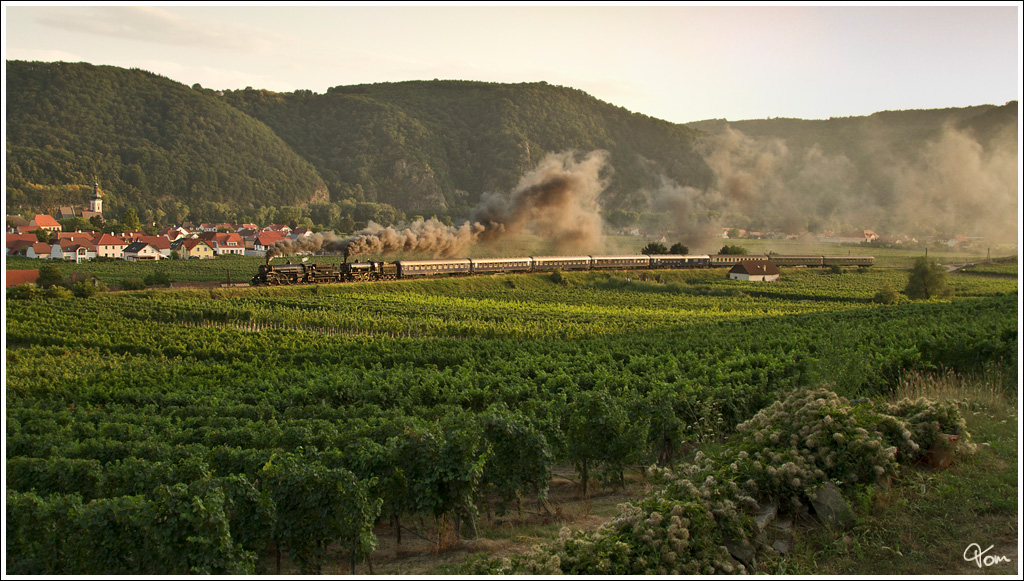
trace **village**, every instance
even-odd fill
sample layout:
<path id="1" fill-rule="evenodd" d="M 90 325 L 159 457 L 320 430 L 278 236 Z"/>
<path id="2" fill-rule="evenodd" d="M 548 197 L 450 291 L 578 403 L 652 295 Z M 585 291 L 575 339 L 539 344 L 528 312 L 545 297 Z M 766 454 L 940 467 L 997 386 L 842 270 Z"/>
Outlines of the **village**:
<path id="1" fill-rule="evenodd" d="M 242 255 L 263 257 L 269 247 L 282 240 L 294 240 L 314 234 L 309 228 L 302 227 L 294 229 L 285 224 L 272 224 L 262 227 L 252 224 L 206 223 L 195 225 L 189 222 L 174 226 L 157 227 L 152 225 L 149 232 L 138 230 L 120 232 L 84 231 L 64 232 L 58 219 L 80 218 L 87 219 L 102 218 L 102 196 L 96 186 L 88 210 L 62 206 L 55 217 L 49 214 L 36 214 L 26 223 L 15 226 L 18 217 L 7 216 L 8 229 L 5 238 L 5 255 L 37 259 L 72 261 L 78 263 L 100 259 L 135 261 L 152 261 L 164 259 L 210 259 L 224 255 Z"/>
<path id="2" fill-rule="evenodd" d="M 78 263 L 95 260 L 153 261 L 164 259 L 211 259 L 224 255 L 265 256 L 268 249 L 284 240 L 296 241 L 314 234 L 314 230 L 307 227 L 291 227 L 287 224 L 270 224 L 263 226 L 251 223 L 192 223 L 187 221 L 176 225 L 150 225 L 127 231 L 115 232 L 100 229 L 64 231 L 69 220 L 87 220 L 94 225 L 103 225 L 103 197 L 96 183 L 87 209 L 67 206 L 58 208 L 55 216 L 48 214 L 34 214 L 31 219 L 8 215 L 5 242 L 5 255 L 34 259 L 71 261 Z M 877 243 L 897 246 L 916 244 L 917 239 L 907 236 L 881 236 L 870 229 L 839 233 L 825 231 L 813 237 L 817 242 L 854 244 Z M 765 233 L 737 228 L 723 227 L 716 232 L 716 236 L 725 239 L 812 239 L 810 233 L 798 234 Z M 970 248 L 977 240 L 962 236 L 933 239 L 933 244 L 962 249 Z M 653 234 L 634 227 L 620 228 L 616 233 L 623 236 L 649 237 Z"/>

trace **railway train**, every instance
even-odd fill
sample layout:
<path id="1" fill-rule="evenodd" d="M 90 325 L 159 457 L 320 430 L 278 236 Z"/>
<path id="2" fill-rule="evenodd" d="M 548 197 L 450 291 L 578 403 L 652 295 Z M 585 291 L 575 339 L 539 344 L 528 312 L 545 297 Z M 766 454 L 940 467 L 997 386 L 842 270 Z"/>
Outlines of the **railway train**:
<path id="1" fill-rule="evenodd" d="M 251 281 L 251 285 L 279 285 L 355 282 L 407 279 L 425 276 L 520 272 L 538 272 L 559 270 L 603 270 L 731 267 L 741 262 L 754 261 L 770 261 L 777 266 L 831 267 L 865 267 L 874 265 L 874 256 L 772 255 L 719 255 L 704 255 L 545 256 L 541 257 L 437 259 L 433 260 L 402 260 L 390 263 L 370 261 L 334 265 L 312 264 L 262 264 Z"/>

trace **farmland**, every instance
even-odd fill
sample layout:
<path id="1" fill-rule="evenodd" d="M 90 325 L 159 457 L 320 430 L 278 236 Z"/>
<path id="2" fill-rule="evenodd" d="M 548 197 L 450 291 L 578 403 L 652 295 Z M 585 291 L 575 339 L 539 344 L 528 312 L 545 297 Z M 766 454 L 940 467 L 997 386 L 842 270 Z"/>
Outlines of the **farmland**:
<path id="1" fill-rule="evenodd" d="M 848 399 L 886 397 L 907 374 L 947 371 L 988 376 L 1016 395 L 1018 285 L 1014 270 L 1002 266 L 951 276 L 954 299 L 881 305 L 871 300 L 884 285 L 899 289 L 907 284 L 908 271 L 897 267 L 837 273 L 808 269 L 783 269 L 783 281 L 769 285 L 727 280 L 722 269 L 652 273 L 565 273 L 560 283 L 543 273 L 308 287 L 187 289 L 98 294 L 88 298 L 7 300 L 6 308 L 8 571 L 23 573 L 273 573 L 282 556 L 304 572 L 321 572 L 327 555 L 340 555 L 354 565 L 373 553 L 382 524 L 395 534 L 423 519 L 451 519 L 462 536 L 470 536 L 483 515 L 503 513 L 523 500 L 545 496 L 555 466 L 568 466 L 582 487 L 619 482 L 658 461 L 671 462 L 690 446 L 720 442 L 765 407 L 798 388 L 823 386 Z M 114 285 L 123 272 L 97 262 L 95 275 Z M 239 258 L 238 280 L 256 268 Z"/>

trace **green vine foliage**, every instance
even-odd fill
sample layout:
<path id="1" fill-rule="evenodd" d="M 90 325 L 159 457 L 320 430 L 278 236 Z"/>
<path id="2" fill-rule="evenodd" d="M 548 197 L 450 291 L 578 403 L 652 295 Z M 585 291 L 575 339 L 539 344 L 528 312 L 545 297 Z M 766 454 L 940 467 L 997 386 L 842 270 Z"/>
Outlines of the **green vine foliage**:
<path id="1" fill-rule="evenodd" d="M 143 496 L 124 496 L 98 499 L 84 504 L 78 495 L 53 495 L 42 497 L 33 492 L 23 493 L 8 491 L 7 528 L 8 570 L 13 573 L 94 574 L 252 574 L 255 556 L 237 546 L 230 535 L 223 490 L 207 481 L 158 487 L 151 498 Z"/>
<path id="2" fill-rule="evenodd" d="M 376 547 L 376 538 L 371 530 L 380 512 L 381 502 L 369 499 L 369 489 L 372 483 L 358 480 L 352 472 L 342 469 L 330 469 L 315 461 L 309 461 L 296 454 L 287 453 L 274 456 L 258 474 L 261 489 L 266 491 L 275 509 L 272 537 L 278 546 L 285 547 L 306 573 L 319 573 L 323 564 L 328 546 L 335 541 L 352 550 L 352 561 L 358 561 Z"/>
<path id="3" fill-rule="evenodd" d="M 905 374 L 948 369 L 957 373 L 991 372 L 1017 377 L 1016 279 L 960 275 L 954 300 L 879 305 L 870 299 L 882 283 L 905 284 L 907 273 L 875 271 L 838 278 L 800 269 L 769 290 L 702 272 L 662 273 L 667 283 L 606 284 L 605 274 L 567 273 L 568 285 L 553 285 L 546 275 L 502 276 L 308 288 L 179 290 L 97 294 L 87 300 L 45 297 L 6 301 L 6 470 L 8 571 L 35 574 L 232 572 L 254 570 L 252 556 L 287 551 L 311 573 L 334 555 L 356 561 L 372 549 L 377 521 L 455 516 L 467 538 L 486 498 L 501 499 L 503 511 L 528 494 L 542 496 L 553 464 L 575 464 L 588 480 L 621 481 L 625 471 L 674 464 L 686 443 L 726 440 L 730 452 L 666 472 L 660 501 L 639 505 L 644 522 L 655 512 L 670 522 L 674 503 L 683 503 L 689 535 L 717 543 L 695 507 L 736 535 L 743 531 L 750 505 L 773 495 L 788 506 L 825 480 L 862 484 L 917 458 L 936 432 L 960 428 L 955 411 L 911 402 L 890 410 L 841 399 L 884 397 Z M 609 564 L 647 559 L 645 571 L 681 571 L 691 558 L 716 571 L 726 571 L 714 549 L 679 553 L 671 567 L 660 549 L 624 548 L 648 534 L 621 530 L 589 560 L 568 554 L 558 558 L 581 572 L 608 550 Z M 649 541 L 676 542 L 682 533 L 661 521 Z M 548 572 L 557 552 L 530 562 Z M 807 385 L 828 385 L 832 394 L 795 391 Z M 112 548 L 130 540 L 132 551 Z"/>
<path id="4" fill-rule="evenodd" d="M 503 513 L 512 501 L 519 501 L 526 492 L 533 491 L 539 499 L 545 499 L 551 477 L 554 458 L 546 437 L 524 414 L 510 411 L 503 404 L 492 407 L 482 415 L 483 434 L 490 449 L 490 461 L 485 464 L 482 481 L 501 499 L 498 510 Z"/>

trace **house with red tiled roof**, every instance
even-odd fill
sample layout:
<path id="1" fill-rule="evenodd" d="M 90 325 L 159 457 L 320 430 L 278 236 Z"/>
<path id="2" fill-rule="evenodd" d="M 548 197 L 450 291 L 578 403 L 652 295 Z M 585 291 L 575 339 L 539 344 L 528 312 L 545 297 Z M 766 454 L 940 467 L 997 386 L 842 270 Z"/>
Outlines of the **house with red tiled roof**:
<path id="1" fill-rule="evenodd" d="M 288 239 L 288 237 L 279 232 L 269 232 L 265 231 L 254 238 L 253 250 L 261 256 L 265 254 L 268 249 L 279 241 Z"/>
<path id="2" fill-rule="evenodd" d="M 5 273 L 5 287 L 7 288 L 28 284 L 34 285 L 39 275 L 38 269 L 32 269 L 30 270 L 7 270 Z"/>
<path id="3" fill-rule="evenodd" d="M 44 214 L 36 214 L 29 223 L 28 227 L 32 230 L 40 228 L 47 230 L 53 233 L 57 233 L 61 231 L 61 226 L 52 216 Z"/>
<path id="4" fill-rule="evenodd" d="M 42 242 L 36 242 L 30 247 L 26 249 L 25 254 L 26 258 L 41 259 L 47 259 L 51 258 L 52 248 L 50 244 Z"/>
<path id="5" fill-rule="evenodd" d="M 245 251 L 245 243 L 241 236 L 236 232 L 223 233 L 217 232 L 205 232 L 200 235 L 199 239 L 207 241 L 214 250 L 215 254 L 219 255 L 230 254 L 243 255 Z"/>
<path id="6" fill-rule="evenodd" d="M 33 233 L 40 228 L 34 225 L 23 225 L 16 228 L 16 233 L 20 235 L 29 234 Z"/>
<path id="7" fill-rule="evenodd" d="M 170 241 L 174 241 L 183 238 L 188 237 L 189 233 L 188 231 L 180 227 L 167 227 L 157 232 L 157 235 L 166 237 Z"/>
<path id="8" fill-rule="evenodd" d="M 102 257 L 120 259 L 123 257 L 123 249 L 130 244 L 122 238 L 109 234 L 103 234 L 93 239 L 93 243 L 96 247 L 97 251 L 97 256 Z"/>
<path id="9" fill-rule="evenodd" d="M 71 241 L 86 241 L 91 242 L 96 238 L 97 234 L 94 232 L 80 232 L 58 232 L 56 235 L 56 241 L 62 241 L 66 240 Z"/>
<path id="10" fill-rule="evenodd" d="M 97 257 L 96 247 L 89 241 L 78 242 L 66 240 L 61 240 L 51 246 L 50 259 L 74 261 L 79 263 L 94 259 Z"/>
<path id="11" fill-rule="evenodd" d="M 170 241 L 166 236 L 153 236 L 143 235 L 135 239 L 135 241 L 141 241 L 152 245 L 158 249 L 163 257 L 169 258 L 171 250 Z"/>
<path id="12" fill-rule="evenodd" d="M 34 240 L 21 240 L 19 239 L 7 244 L 6 253 L 9 256 L 27 256 L 26 251 L 27 249 L 31 249 L 37 242 Z"/>
<path id="13" fill-rule="evenodd" d="M 10 254 L 10 252 L 16 242 L 25 242 L 34 243 L 39 241 L 34 233 L 25 233 L 23 234 L 7 234 L 5 237 L 5 253 Z M 23 244 L 20 248 L 25 248 Z"/>
<path id="14" fill-rule="evenodd" d="M 776 265 L 769 261 L 745 261 L 737 264 L 728 272 L 728 278 L 736 280 L 773 282 L 780 280 L 781 274 Z"/>
<path id="15" fill-rule="evenodd" d="M 32 259 L 42 259 L 47 260 L 52 258 L 52 247 L 49 243 L 19 240 L 14 242 L 8 250 L 7 254 L 10 256 L 22 256 Z"/>
<path id="16" fill-rule="evenodd" d="M 213 247 L 205 240 L 185 238 L 171 242 L 172 251 L 176 250 L 181 258 L 206 259 L 210 259 L 214 258 L 215 254 Z"/>
<path id="17" fill-rule="evenodd" d="M 291 232 L 291 228 L 285 224 L 270 224 L 264 228 L 264 231 L 269 231 L 282 232 L 286 234 Z"/>

